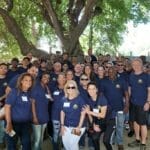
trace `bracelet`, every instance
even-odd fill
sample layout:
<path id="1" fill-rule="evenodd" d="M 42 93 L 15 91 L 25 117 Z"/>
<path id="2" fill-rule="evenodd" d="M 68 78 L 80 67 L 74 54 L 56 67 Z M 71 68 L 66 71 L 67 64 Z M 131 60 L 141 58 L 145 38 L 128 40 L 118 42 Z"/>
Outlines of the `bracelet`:
<path id="1" fill-rule="evenodd" d="M 64 126 L 64 124 L 61 124 L 61 126 Z"/>

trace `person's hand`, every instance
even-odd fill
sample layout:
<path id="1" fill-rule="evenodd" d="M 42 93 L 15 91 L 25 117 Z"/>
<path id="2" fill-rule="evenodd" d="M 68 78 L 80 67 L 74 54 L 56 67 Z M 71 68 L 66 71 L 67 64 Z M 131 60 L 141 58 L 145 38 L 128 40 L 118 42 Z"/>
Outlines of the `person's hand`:
<path id="1" fill-rule="evenodd" d="M 123 111 L 126 115 L 127 114 L 129 110 L 129 106 L 125 106 Z"/>
<path id="2" fill-rule="evenodd" d="M 65 125 L 61 126 L 61 135 L 63 136 L 66 130 L 65 126 L 63 126 Z"/>
<path id="3" fill-rule="evenodd" d="M 13 130 L 12 123 L 7 123 L 5 131 L 7 132 L 5 133 L 9 133 Z"/>
<path id="4" fill-rule="evenodd" d="M 144 111 L 148 111 L 150 108 L 149 103 L 147 101 L 144 106 Z"/>
<path id="5" fill-rule="evenodd" d="M 39 123 L 37 118 L 35 117 L 33 117 L 33 124 L 38 125 Z"/>
<path id="6" fill-rule="evenodd" d="M 94 124 L 93 127 L 94 131 L 98 132 L 102 131 L 101 130 L 99 126 L 99 125 Z"/>
<path id="7" fill-rule="evenodd" d="M 90 109 L 89 105 L 85 105 L 84 108 L 85 111 L 88 115 L 90 111 Z"/>

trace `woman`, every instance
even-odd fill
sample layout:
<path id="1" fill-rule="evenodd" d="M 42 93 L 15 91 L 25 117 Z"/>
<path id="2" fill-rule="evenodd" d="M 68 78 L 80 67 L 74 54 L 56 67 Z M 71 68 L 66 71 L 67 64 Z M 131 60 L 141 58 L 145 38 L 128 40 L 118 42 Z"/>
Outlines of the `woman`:
<path id="1" fill-rule="evenodd" d="M 50 77 L 49 73 L 46 72 L 42 74 L 40 78 L 40 81 L 36 83 L 36 84 L 32 90 L 32 95 L 33 101 L 32 105 L 33 117 L 33 126 L 32 124 L 33 132 L 33 150 L 39 150 L 43 149 L 41 147 L 42 145 L 44 132 L 47 126 L 47 124 L 49 120 L 48 108 L 48 104 L 49 100 L 52 100 L 51 96 L 50 91 L 47 85 L 49 82 Z"/>
<path id="2" fill-rule="evenodd" d="M 16 150 L 16 146 L 17 142 L 16 136 L 12 136 L 16 133 L 17 137 L 20 137 L 22 148 L 22 150 L 31 150 L 31 144 L 30 135 L 29 128 L 30 130 L 30 125 L 32 114 L 31 105 L 30 90 L 33 84 L 33 77 L 28 73 L 23 73 L 19 78 L 17 84 L 17 88 L 13 89 L 12 90 L 9 94 L 6 100 L 5 109 L 6 127 L 6 131 L 7 149 L 10 150 Z M 10 133 L 14 133 L 13 135 Z"/>
<path id="3" fill-rule="evenodd" d="M 90 123 L 92 124 L 92 130 L 94 131 L 91 135 L 89 132 L 89 135 L 91 138 L 93 142 L 94 148 L 95 150 L 99 150 L 100 148 L 99 143 L 99 139 L 102 132 L 104 132 L 105 128 L 105 120 L 107 109 L 107 101 L 105 97 L 101 95 L 98 95 L 98 87 L 97 89 L 96 84 L 91 82 L 91 83 L 88 84 L 87 90 L 90 97 L 89 101 L 89 105 L 85 106 L 85 110 L 88 115 Z"/>
<path id="4" fill-rule="evenodd" d="M 82 97 L 79 96 L 79 93 L 76 82 L 72 80 L 69 80 L 65 85 L 64 90 L 65 96 L 63 99 L 63 103 L 61 113 L 61 119 L 60 117 L 61 123 L 61 132 L 63 144 L 65 148 L 65 150 L 79 150 L 78 142 L 79 142 L 81 136 L 84 132 L 85 131 L 85 127 L 83 127 L 83 125 L 85 114 L 82 110 L 83 106 L 84 106 L 84 102 L 82 98 Z"/>
<path id="5" fill-rule="evenodd" d="M 74 80 L 74 72 L 71 70 L 67 70 L 66 73 L 66 78 L 67 82 L 69 80 Z"/>

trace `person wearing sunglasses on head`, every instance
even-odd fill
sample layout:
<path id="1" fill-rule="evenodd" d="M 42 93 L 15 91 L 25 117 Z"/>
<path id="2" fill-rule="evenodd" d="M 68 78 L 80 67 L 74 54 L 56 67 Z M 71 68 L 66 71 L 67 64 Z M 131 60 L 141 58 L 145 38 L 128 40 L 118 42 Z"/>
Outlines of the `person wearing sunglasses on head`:
<path id="1" fill-rule="evenodd" d="M 64 89 L 65 97 L 62 98 L 63 102 L 60 119 L 61 121 L 61 131 L 62 139 L 65 150 L 79 150 L 79 145 L 78 145 L 80 138 L 84 132 L 85 130 L 84 124 L 85 112 L 81 110 L 85 104 L 84 100 L 83 99 L 79 94 L 78 88 L 76 82 L 72 80 L 68 80 L 64 87 Z"/>

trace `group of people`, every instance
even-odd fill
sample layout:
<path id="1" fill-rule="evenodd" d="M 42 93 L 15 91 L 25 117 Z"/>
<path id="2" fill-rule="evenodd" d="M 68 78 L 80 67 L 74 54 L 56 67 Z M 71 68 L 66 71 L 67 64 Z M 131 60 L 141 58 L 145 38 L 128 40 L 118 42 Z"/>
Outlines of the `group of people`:
<path id="1" fill-rule="evenodd" d="M 113 150 L 113 144 L 117 145 L 119 150 L 124 150 L 124 137 L 123 132 L 125 122 L 128 122 L 130 126 L 130 131 L 135 134 L 135 140 L 127 145 L 130 147 L 140 147 L 140 150 L 146 150 L 147 129 L 150 104 L 150 77 L 148 65 L 143 62 L 141 58 L 136 58 L 132 60 L 122 57 L 112 61 L 110 56 L 100 56 L 96 58 L 89 49 L 89 55 L 85 57 L 85 61 L 81 63 L 74 61 L 73 62 L 68 59 L 68 53 L 63 53 L 61 62 L 57 60 L 53 62 L 52 67 L 48 65 L 47 60 L 43 59 L 32 61 L 32 54 L 24 57 L 20 66 L 18 58 L 13 58 L 9 67 L 6 63 L 0 63 L 0 103 L 1 109 L 5 109 L 3 115 L 0 115 L 0 147 L 4 146 L 6 139 L 6 145 L 8 150 L 16 150 L 20 145 L 23 150 L 41 150 L 44 136 L 47 128 L 54 150 L 58 150 L 63 147 L 66 150 L 77 150 L 85 148 L 85 139 L 88 139 L 88 148 L 91 150 L 100 150 L 100 138 L 103 133 L 103 141 L 104 145 L 107 150 Z M 57 143 L 62 143 L 61 146 Z"/>

